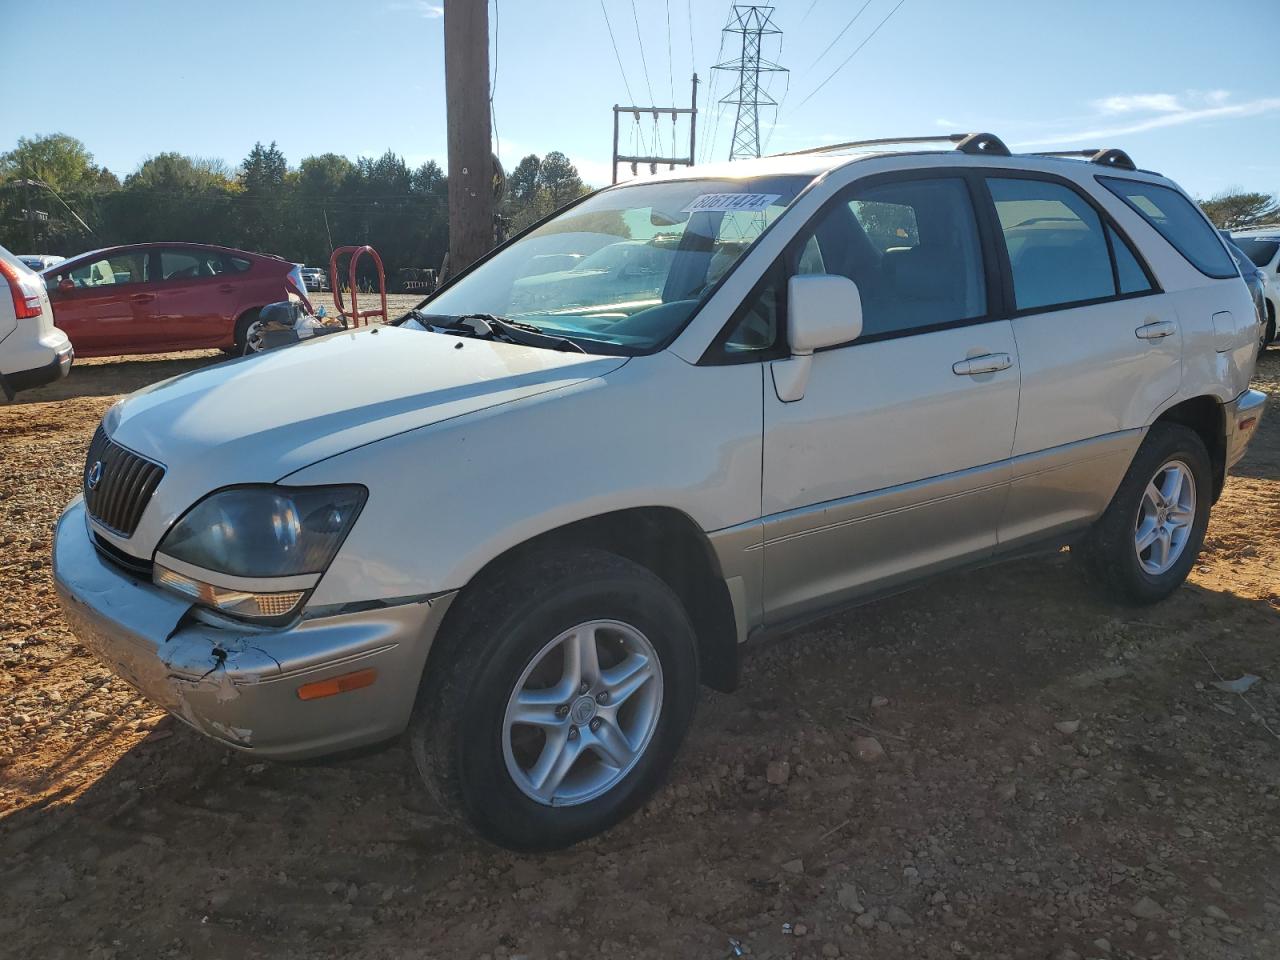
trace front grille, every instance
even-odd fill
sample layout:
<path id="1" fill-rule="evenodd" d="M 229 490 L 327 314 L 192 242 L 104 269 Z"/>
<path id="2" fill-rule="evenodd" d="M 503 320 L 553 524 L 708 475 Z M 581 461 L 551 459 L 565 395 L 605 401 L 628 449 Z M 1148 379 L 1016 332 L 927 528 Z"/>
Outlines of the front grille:
<path id="1" fill-rule="evenodd" d="M 100 555 L 119 568 L 130 575 L 148 581 L 152 580 L 153 566 L 151 561 L 138 558 L 126 553 L 112 544 L 95 531 L 92 535 L 93 543 Z"/>
<path id="2" fill-rule="evenodd" d="M 164 467 L 128 450 L 112 441 L 99 425 L 90 445 L 84 471 L 84 494 L 88 511 L 95 520 L 121 536 L 128 537 L 133 534 L 145 508 L 164 475 Z"/>

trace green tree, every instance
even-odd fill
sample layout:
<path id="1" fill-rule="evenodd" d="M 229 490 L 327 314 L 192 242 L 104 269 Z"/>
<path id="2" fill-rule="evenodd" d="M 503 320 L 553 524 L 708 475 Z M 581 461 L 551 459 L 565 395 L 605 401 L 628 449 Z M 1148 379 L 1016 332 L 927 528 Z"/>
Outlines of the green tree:
<path id="1" fill-rule="evenodd" d="M 529 154 L 519 161 L 508 178 L 508 189 L 510 198 L 514 203 L 522 205 L 528 204 L 535 199 L 539 185 L 539 173 L 542 163 L 536 154 Z"/>
<path id="2" fill-rule="evenodd" d="M 278 148 L 276 142 L 272 141 L 269 147 L 265 147 L 257 141 L 241 166 L 239 179 L 247 193 L 276 193 L 284 187 L 288 166 L 286 158 Z"/>
<path id="3" fill-rule="evenodd" d="M 146 158 L 136 171 L 125 178 L 124 185 L 126 189 L 145 189 L 184 192 L 231 188 L 233 182 L 225 162 L 219 159 L 192 157 L 173 152 L 165 152 Z"/>
<path id="4" fill-rule="evenodd" d="M 589 188 L 583 182 L 575 166 L 571 163 L 566 155 L 558 151 L 551 151 L 544 156 L 536 178 L 539 189 L 546 191 L 552 209 L 556 209 L 588 192 Z"/>
<path id="5" fill-rule="evenodd" d="M 93 156 L 81 141 L 65 134 L 57 133 L 30 137 L 20 137 L 15 148 L 0 155 L 0 180 L 15 178 L 29 178 L 42 180 L 56 191 L 99 188 L 109 189 L 119 185 L 116 177 L 104 168 L 95 165 Z"/>
<path id="6" fill-rule="evenodd" d="M 1201 207 L 1212 222 L 1221 229 L 1235 230 L 1280 219 L 1280 205 L 1274 195 L 1252 192 L 1245 192 L 1234 189 L 1219 194 L 1208 200 L 1200 200 Z"/>

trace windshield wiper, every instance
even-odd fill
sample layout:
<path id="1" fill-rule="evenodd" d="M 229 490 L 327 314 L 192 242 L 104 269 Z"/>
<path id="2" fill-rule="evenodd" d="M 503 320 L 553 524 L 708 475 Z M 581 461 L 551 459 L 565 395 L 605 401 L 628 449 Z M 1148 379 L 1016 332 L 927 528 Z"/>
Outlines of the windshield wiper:
<path id="1" fill-rule="evenodd" d="M 547 347 L 563 351 L 586 353 L 585 349 L 573 341 L 565 337 L 547 333 L 535 325 L 485 313 L 474 313 L 456 317 L 460 327 L 468 321 L 478 321 L 489 328 L 490 332 L 501 333 L 505 339 L 518 344 L 540 347 Z M 483 330 L 477 330 L 475 335 L 483 335 Z"/>

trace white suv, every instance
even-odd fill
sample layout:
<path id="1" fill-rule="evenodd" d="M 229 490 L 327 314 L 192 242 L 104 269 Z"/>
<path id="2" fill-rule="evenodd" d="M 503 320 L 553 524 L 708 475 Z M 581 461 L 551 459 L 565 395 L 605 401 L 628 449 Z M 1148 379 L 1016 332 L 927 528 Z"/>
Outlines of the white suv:
<path id="1" fill-rule="evenodd" d="M 1199 552 L 1211 506 L 1257 425 L 1265 397 L 1248 389 L 1259 335 L 1253 302 L 1217 232 L 1177 186 L 1111 150 L 1092 162 L 1010 154 L 994 136 L 971 135 L 938 152 L 814 152 L 698 169 L 603 190 L 565 208 L 459 275 L 397 325 L 347 332 L 192 373 L 124 399 L 107 413 L 86 458 L 83 492 L 59 520 L 53 563 L 64 612 L 82 640 L 147 695 L 202 732 L 262 758 L 304 758 L 404 736 L 428 787 L 441 803 L 499 843 L 523 849 L 559 847 L 599 832 L 638 806 L 662 778 L 693 716 L 698 684 L 732 688 L 743 643 L 951 569 L 1064 545 L 1120 600 L 1150 604 L 1181 585 Z M 548 255 L 587 257 L 612 244 L 648 245 L 648 257 L 596 258 L 613 266 L 563 272 L 519 299 L 520 280 Z"/>
<path id="2" fill-rule="evenodd" d="M 17 392 L 57 380 L 68 373 L 73 360 L 72 345 L 64 332 L 54 326 L 53 313 L 43 279 L 5 248 L 0 247 L 0 315 L 0 394 L 12 402 Z"/>
<path id="3" fill-rule="evenodd" d="M 1232 240 L 1253 262 L 1264 273 L 1266 281 L 1263 289 L 1266 313 L 1266 326 L 1262 340 L 1263 349 L 1278 338 L 1277 317 L 1280 313 L 1280 224 L 1231 232 Z"/>

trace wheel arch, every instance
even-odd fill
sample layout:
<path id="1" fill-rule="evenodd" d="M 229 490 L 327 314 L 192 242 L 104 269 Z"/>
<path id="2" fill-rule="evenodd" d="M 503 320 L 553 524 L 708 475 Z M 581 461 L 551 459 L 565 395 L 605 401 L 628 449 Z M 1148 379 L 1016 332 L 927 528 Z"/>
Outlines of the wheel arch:
<path id="1" fill-rule="evenodd" d="M 1209 454 L 1213 472 L 1213 498 L 1215 503 L 1223 488 L 1226 469 L 1226 423 L 1224 405 L 1215 397 L 1208 395 L 1201 395 L 1181 401 L 1162 411 L 1154 422 L 1178 423 L 1195 431 L 1201 438 Z"/>
<path id="2" fill-rule="evenodd" d="M 503 576 L 504 570 L 535 557 L 539 552 L 563 547 L 594 548 L 617 554 L 650 570 L 674 591 L 689 615 L 697 638 L 701 682 L 713 689 L 727 692 L 736 688 L 738 677 L 738 634 L 733 604 L 713 548 L 704 532 L 688 514 L 671 507 L 632 507 L 592 516 L 537 534 L 494 557 L 472 576 L 450 607 L 439 630 L 446 637 L 464 596 L 474 586 Z M 446 656 L 449 643 L 435 643 L 425 669 L 431 672 L 436 655 Z"/>

